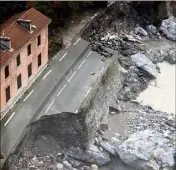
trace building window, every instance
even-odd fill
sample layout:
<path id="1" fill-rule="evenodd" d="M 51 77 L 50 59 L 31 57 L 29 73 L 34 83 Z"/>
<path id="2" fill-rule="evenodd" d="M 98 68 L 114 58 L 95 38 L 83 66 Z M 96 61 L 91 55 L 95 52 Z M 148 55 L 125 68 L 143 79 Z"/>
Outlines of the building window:
<path id="1" fill-rule="evenodd" d="M 17 77 L 17 88 L 19 89 L 22 85 L 21 79 L 21 75 L 20 73 Z"/>
<path id="2" fill-rule="evenodd" d="M 5 80 L 9 75 L 9 66 L 8 64 L 5 68 Z"/>
<path id="3" fill-rule="evenodd" d="M 37 45 L 40 46 L 41 42 L 41 36 L 40 34 L 37 38 Z"/>
<path id="4" fill-rule="evenodd" d="M 6 89 L 6 104 L 10 99 L 10 87 L 9 85 Z"/>
<path id="5" fill-rule="evenodd" d="M 31 53 L 31 44 L 29 44 L 27 48 L 27 51 L 28 57 Z"/>
<path id="6" fill-rule="evenodd" d="M 21 54 L 19 54 L 16 59 L 17 67 L 21 64 L 20 55 Z"/>
<path id="7" fill-rule="evenodd" d="M 31 62 L 28 66 L 28 79 L 32 74 L 32 64 Z"/>
<path id="8" fill-rule="evenodd" d="M 41 65 L 41 52 L 38 56 L 38 67 L 42 66 Z"/>

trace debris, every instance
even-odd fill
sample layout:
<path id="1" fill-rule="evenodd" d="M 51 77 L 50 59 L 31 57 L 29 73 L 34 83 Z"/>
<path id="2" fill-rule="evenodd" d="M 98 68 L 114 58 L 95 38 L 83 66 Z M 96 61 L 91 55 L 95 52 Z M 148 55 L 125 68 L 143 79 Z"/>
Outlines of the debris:
<path id="1" fill-rule="evenodd" d="M 156 34 L 157 32 L 157 31 L 156 27 L 152 25 L 148 25 L 147 27 L 147 31 L 151 34 Z"/>
<path id="2" fill-rule="evenodd" d="M 144 36 L 148 36 L 148 33 L 141 27 L 136 27 L 135 29 L 135 33 L 138 34 L 140 34 Z"/>
<path id="3" fill-rule="evenodd" d="M 105 164 L 110 161 L 110 158 L 108 154 L 106 153 L 100 152 L 96 152 L 88 150 L 82 150 L 81 148 L 75 147 L 71 147 L 67 153 L 70 156 L 76 159 L 84 161 L 90 163 L 94 163 L 100 166 Z"/>

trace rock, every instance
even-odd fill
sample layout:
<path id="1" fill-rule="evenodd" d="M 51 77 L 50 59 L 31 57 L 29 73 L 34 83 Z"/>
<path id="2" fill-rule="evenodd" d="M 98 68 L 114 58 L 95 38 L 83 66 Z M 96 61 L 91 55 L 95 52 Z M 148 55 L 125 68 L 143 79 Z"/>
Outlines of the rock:
<path id="1" fill-rule="evenodd" d="M 98 166 L 94 164 L 91 165 L 91 170 L 98 170 Z"/>
<path id="2" fill-rule="evenodd" d="M 111 55 L 113 55 L 114 54 L 114 50 L 111 49 L 103 46 L 101 46 L 101 49 L 105 51 Z"/>
<path id="3" fill-rule="evenodd" d="M 131 55 L 131 58 L 133 62 L 137 65 L 137 67 L 144 71 L 150 76 L 153 78 L 156 78 L 157 74 L 157 70 L 155 66 L 149 58 L 148 58 L 143 54 L 139 52 L 140 53 L 137 53 L 133 55 Z"/>
<path id="4" fill-rule="evenodd" d="M 110 161 L 110 159 L 109 154 L 101 152 L 96 152 L 88 150 L 84 150 L 80 148 L 76 147 L 71 147 L 67 153 L 70 156 L 76 159 L 84 161 L 90 163 L 94 163 L 100 166 L 101 166 L 105 164 Z"/>
<path id="5" fill-rule="evenodd" d="M 118 156 L 117 151 L 116 151 L 118 147 L 121 143 L 120 139 L 120 135 L 117 133 L 112 137 L 110 138 L 112 139 L 108 139 L 104 141 L 104 140 L 99 143 L 100 146 L 105 150 L 110 153 L 110 155 L 114 156 Z"/>
<path id="6" fill-rule="evenodd" d="M 106 115 L 104 115 L 101 121 L 100 126 L 100 130 L 104 131 L 108 130 L 108 116 Z"/>
<path id="7" fill-rule="evenodd" d="M 174 152 L 174 148 L 169 147 L 168 144 L 169 140 L 165 138 L 164 138 L 163 134 L 160 133 L 153 130 L 148 129 L 144 131 L 137 132 L 132 135 L 117 148 L 117 151 L 122 161 L 128 165 L 137 169 L 148 170 L 158 170 L 161 168 L 170 168 L 172 169 L 174 165 L 174 158 L 173 156 Z"/>
<path id="8" fill-rule="evenodd" d="M 111 35 L 110 37 L 109 35 L 109 40 L 120 40 L 120 38 L 116 35 Z"/>
<path id="9" fill-rule="evenodd" d="M 115 156 L 117 156 L 116 149 L 116 147 L 115 147 L 108 142 L 106 141 L 102 141 L 101 143 L 100 141 L 100 146 L 112 155 Z"/>
<path id="10" fill-rule="evenodd" d="M 165 58 L 166 61 L 171 64 L 176 64 L 176 49 L 170 49 L 167 56 Z"/>
<path id="11" fill-rule="evenodd" d="M 58 164 L 56 166 L 58 170 L 64 170 L 64 165 L 60 163 L 56 163 Z"/>
<path id="12" fill-rule="evenodd" d="M 161 24 L 160 29 L 165 36 L 169 39 L 175 41 L 176 41 L 176 19 L 172 18 L 168 18 L 170 19 L 163 20 Z"/>
<path id="13" fill-rule="evenodd" d="M 104 57 L 101 59 L 104 63 L 106 61 L 106 57 Z"/>
<path id="14" fill-rule="evenodd" d="M 158 64 L 156 64 L 156 68 L 159 74 L 160 72 L 161 74 L 161 72 L 160 68 Z"/>
<path id="15" fill-rule="evenodd" d="M 32 165 L 36 166 L 34 167 L 39 167 L 43 165 L 44 164 L 42 160 L 40 162 L 36 156 L 35 155 L 31 160 Z"/>
<path id="16" fill-rule="evenodd" d="M 111 112 L 120 113 L 122 111 L 121 107 L 117 104 L 111 104 L 113 105 L 109 106 L 109 111 Z"/>
<path id="17" fill-rule="evenodd" d="M 157 31 L 156 27 L 152 25 L 148 25 L 147 27 L 147 31 L 152 34 L 156 34 L 157 32 Z"/>
<path id="18" fill-rule="evenodd" d="M 168 120 L 164 122 L 165 124 L 169 126 L 174 127 L 176 128 L 176 125 L 174 120 Z"/>
<path id="19" fill-rule="evenodd" d="M 64 166 L 68 169 L 71 170 L 72 170 L 72 165 L 67 161 L 63 161 Z"/>
<path id="20" fill-rule="evenodd" d="M 127 41 L 136 42 L 137 40 L 131 35 L 125 35 L 125 36 L 127 40 Z"/>
<path id="21" fill-rule="evenodd" d="M 105 35 L 107 36 L 101 38 L 101 41 L 108 41 L 108 40 L 110 36 L 110 34 Z"/>
<path id="22" fill-rule="evenodd" d="M 156 157 L 156 160 L 158 163 L 162 168 L 167 167 L 173 167 L 174 163 L 174 159 L 173 155 L 174 153 L 174 149 L 172 148 L 167 148 L 167 150 L 165 150 L 162 148 L 156 148 L 158 149 L 154 150 L 154 154 L 153 152 L 155 159 Z"/>
<path id="23" fill-rule="evenodd" d="M 148 36 L 148 33 L 141 27 L 136 27 L 135 29 L 135 33 L 138 34 L 140 34 L 144 36 Z"/>
<path id="24" fill-rule="evenodd" d="M 85 166 L 81 169 L 84 170 L 90 170 L 92 169 L 88 166 Z"/>
<path id="25" fill-rule="evenodd" d="M 97 152 L 101 152 L 100 151 L 97 146 L 96 146 L 93 144 L 92 143 L 89 147 L 89 151 Z"/>

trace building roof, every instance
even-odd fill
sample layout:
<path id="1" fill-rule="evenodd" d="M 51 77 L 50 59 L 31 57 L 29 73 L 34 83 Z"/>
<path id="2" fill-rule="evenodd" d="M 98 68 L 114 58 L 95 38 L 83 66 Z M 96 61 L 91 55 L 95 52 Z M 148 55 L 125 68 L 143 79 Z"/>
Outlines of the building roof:
<path id="1" fill-rule="evenodd" d="M 21 50 L 23 46 L 24 46 L 32 39 L 44 28 L 52 21 L 47 17 L 35 9 L 33 8 L 30 9 L 25 11 L 21 13 L 17 14 L 13 16 L 1 25 L 0 26 L 0 35 L 4 35 L 5 37 L 9 37 L 11 40 L 11 48 L 14 50 L 10 51 L 4 51 L 6 52 L 0 51 L 0 67 L 2 67 L 4 65 Z M 32 24 L 32 25 L 36 26 L 36 27 L 32 33 L 29 32 L 18 25 L 17 26 L 16 22 L 18 19 L 29 20 L 31 20 Z"/>

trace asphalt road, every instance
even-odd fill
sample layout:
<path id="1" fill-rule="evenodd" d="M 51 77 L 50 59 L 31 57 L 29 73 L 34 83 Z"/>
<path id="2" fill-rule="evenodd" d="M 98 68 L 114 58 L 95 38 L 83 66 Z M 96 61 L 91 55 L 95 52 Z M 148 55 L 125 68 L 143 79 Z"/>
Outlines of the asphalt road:
<path id="1" fill-rule="evenodd" d="M 55 92 L 51 98 L 38 116 L 39 119 L 43 114 L 47 115 L 54 114 L 62 112 L 72 112 L 77 113 L 78 110 L 86 96 L 87 96 L 96 80 L 99 76 L 103 70 L 104 66 L 104 62 L 100 60 L 102 58 L 98 53 L 94 52 L 88 50 L 85 55 L 75 67 L 69 75 L 65 77 L 65 79 L 61 85 Z"/>
<path id="2" fill-rule="evenodd" d="M 66 50 L 59 54 L 55 56 L 49 66 L 44 70 L 40 76 L 36 81 L 30 88 L 25 96 L 21 100 L 4 118 L 1 122 L 1 152 L 5 158 L 7 157 L 19 140 L 24 131 L 25 127 L 31 122 L 37 119 L 46 114 L 53 114 L 65 111 L 76 112 L 79 107 L 90 90 L 92 85 L 103 69 L 104 64 L 101 60 L 101 56 L 94 52 L 90 51 L 88 47 L 89 43 L 86 41 L 81 39 L 77 39 L 79 40 L 73 44 Z M 94 71 L 95 75 L 91 75 Z"/>

